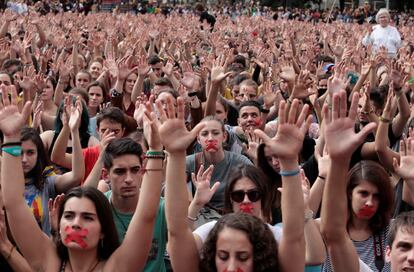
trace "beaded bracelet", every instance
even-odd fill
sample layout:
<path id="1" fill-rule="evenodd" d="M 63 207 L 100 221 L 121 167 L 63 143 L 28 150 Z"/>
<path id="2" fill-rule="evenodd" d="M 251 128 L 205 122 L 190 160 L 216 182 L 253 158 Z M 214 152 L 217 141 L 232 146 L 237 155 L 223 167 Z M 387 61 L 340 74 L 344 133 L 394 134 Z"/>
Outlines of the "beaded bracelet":
<path id="1" fill-rule="evenodd" d="M 145 157 L 145 158 L 150 159 L 164 159 L 165 157 L 165 153 L 162 151 L 147 151 Z"/>

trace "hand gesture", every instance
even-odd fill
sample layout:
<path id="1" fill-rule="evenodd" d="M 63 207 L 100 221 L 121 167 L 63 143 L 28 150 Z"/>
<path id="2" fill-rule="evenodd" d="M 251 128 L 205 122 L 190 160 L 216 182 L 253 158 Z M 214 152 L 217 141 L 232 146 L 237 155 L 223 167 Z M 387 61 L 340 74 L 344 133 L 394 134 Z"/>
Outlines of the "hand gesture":
<path id="1" fill-rule="evenodd" d="M 309 84 L 308 80 L 309 78 L 310 72 L 306 70 L 302 71 L 301 71 L 297 79 L 293 88 L 291 97 L 293 98 L 304 99 L 316 93 L 316 91 L 311 91 L 313 92 L 308 91 Z"/>
<path id="2" fill-rule="evenodd" d="M 302 109 L 299 116 L 297 114 L 299 107 L 299 101 L 295 98 L 290 107 L 289 108 L 283 100 L 281 103 L 279 109 L 279 123 L 276 137 L 270 138 L 261 130 L 255 130 L 255 134 L 262 139 L 266 146 L 272 149 L 272 152 L 278 156 L 281 161 L 285 160 L 288 161 L 297 161 L 299 153 L 302 147 L 304 138 L 306 133 L 307 132 L 311 122 L 311 116 L 308 116 L 309 105 L 305 105 Z"/>
<path id="3" fill-rule="evenodd" d="M 285 61 L 281 65 L 281 70 L 280 77 L 288 82 L 292 83 L 295 82 L 296 76 L 295 70 L 294 70 L 293 66 L 289 63 Z"/>
<path id="4" fill-rule="evenodd" d="M 83 107 L 80 96 L 76 99 L 75 106 L 71 105 L 70 110 L 70 116 L 68 124 L 71 131 L 73 132 L 78 131 L 80 126 L 82 113 Z"/>
<path id="5" fill-rule="evenodd" d="M 148 100 L 145 104 L 145 109 L 143 119 L 144 136 L 148 143 L 149 147 L 149 149 L 156 150 L 162 150 L 162 146 L 160 138 L 159 130 L 158 130 L 161 125 L 156 115 L 156 114 L 152 109 L 154 98 L 152 95 L 149 102 Z"/>
<path id="6" fill-rule="evenodd" d="M 165 75 L 170 76 L 173 74 L 173 70 L 174 66 L 172 62 L 173 61 L 169 61 L 164 65 L 166 66 L 162 67 L 162 71 L 163 71 Z"/>
<path id="7" fill-rule="evenodd" d="M 116 139 L 115 133 L 110 131 L 108 128 L 103 134 L 100 142 L 101 150 L 101 152 L 103 152 L 111 142 L 115 139 Z"/>
<path id="8" fill-rule="evenodd" d="M 51 227 L 52 230 L 57 232 L 58 230 L 58 216 L 59 210 L 64 198 L 64 194 L 58 194 L 55 199 L 50 199 L 48 200 L 49 220 Z"/>
<path id="9" fill-rule="evenodd" d="M 26 102 L 21 113 L 19 111 L 17 104 L 17 93 L 16 89 L 14 85 L 8 86 L 2 86 L 0 87 L 2 99 L 0 103 L 0 129 L 3 133 L 5 137 L 10 138 L 12 137 L 20 140 L 20 132 L 21 128 L 25 125 L 31 111 L 31 102 Z"/>
<path id="10" fill-rule="evenodd" d="M 310 183 L 308 179 L 305 174 L 304 170 L 302 169 L 300 169 L 300 174 L 302 191 L 303 193 L 304 203 L 305 207 L 308 207 L 310 195 Z"/>
<path id="11" fill-rule="evenodd" d="M 213 85 L 219 84 L 221 82 L 227 77 L 230 75 L 230 72 L 225 73 L 225 59 L 224 55 L 220 55 L 222 56 L 217 57 L 215 61 L 211 70 L 211 81 Z"/>
<path id="12" fill-rule="evenodd" d="M 138 67 L 130 68 L 130 63 L 132 59 L 132 56 L 128 56 L 130 57 L 125 57 L 118 61 L 117 66 L 117 71 L 116 75 L 119 81 L 120 80 L 124 80 L 132 73 L 136 70 L 138 69 Z"/>
<path id="13" fill-rule="evenodd" d="M 400 89 L 403 85 L 403 68 L 401 64 L 396 61 L 393 61 L 391 64 L 390 80 L 394 82 L 394 86 L 396 89 Z"/>
<path id="14" fill-rule="evenodd" d="M 182 66 L 183 73 L 183 77 L 180 82 L 183 86 L 190 90 L 193 90 L 196 82 L 196 78 L 190 63 L 188 62 L 183 62 L 181 66 Z"/>
<path id="15" fill-rule="evenodd" d="M 184 116 L 184 101 L 180 96 L 177 100 L 177 108 L 175 108 L 174 104 L 171 98 L 167 98 L 167 108 L 165 112 L 160 101 L 156 101 L 156 108 L 160 116 L 161 123 L 157 123 L 161 142 L 169 153 L 176 153 L 185 152 L 188 146 L 193 142 L 197 135 L 200 130 L 204 127 L 204 123 L 200 123 L 190 131 L 188 131 L 185 125 Z"/>
<path id="16" fill-rule="evenodd" d="M 267 109 L 271 109 L 270 108 L 276 100 L 278 95 L 277 92 L 273 92 L 272 82 L 270 80 L 263 82 L 262 96 L 263 94 L 264 104 Z"/>
<path id="17" fill-rule="evenodd" d="M 36 106 L 33 112 L 33 115 L 32 128 L 37 129 L 38 129 L 41 123 L 41 120 L 43 112 L 43 101 L 40 101 Z"/>
<path id="18" fill-rule="evenodd" d="M 261 139 L 252 131 L 248 131 L 244 134 L 246 134 L 248 141 L 247 147 L 245 144 L 244 147 L 246 148 L 245 152 L 249 158 L 253 160 L 254 161 L 256 161 L 258 157 L 258 148 L 261 143 Z"/>
<path id="19" fill-rule="evenodd" d="M 326 143 L 326 147 L 332 160 L 341 160 L 346 162 L 359 145 L 363 142 L 368 134 L 375 128 L 376 124 L 374 123 L 370 123 L 364 127 L 359 133 L 355 133 L 355 125 L 359 96 L 356 92 L 353 96 L 348 116 L 347 115 L 347 100 L 345 91 L 343 90 L 333 96 L 332 109 L 330 113 L 327 105 L 324 106 L 323 110 L 324 120 L 326 120 L 325 135 Z"/>
<path id="20" fill-rule="evenodd" d="M 335 69 L 334 75 L 329 78 L 328 81 L 328 86 L 327 84 L 329 94 L 332 95 L 341 91 L 341 90 L 345 90 L 351 79 L 352 78 L 347 79 L 345 67 L 343 63 L 340 63 Z"/>
<path id="21" fill-rule="evenodd" d="M 138 72 L 140 76 L 146 77 L 150 71 L 151 67 L 148 64 L 145 56 L 144 55 L 140 57 L 138 61 Z"/>
<path id="22" fill-rule="evenodd" d="M 196 205 L 202 207 L 208 203 L 211 199 L 219 187 L 220 182 L 216 181 L 210 189 L 210 183 L 211 177 L 215 166 L 212 165 L 204 171 L 204 167 L 205 166 L 201 165 L 198 171 L 197 176 L 193 173 L 191 174 L 193 183 L 196 189 L 194 200 Z"/>
<path id="23" fill-rule="evenodd" d="M 410 136 L 409 138 L 403 139 L 400 142 L 400 163 L 397 158 L 393 158 L 393 164 L 394 172 L 399 176 L 405 180 L 414 180 L 414 133 L 411 127 L 409 132 Z"/>

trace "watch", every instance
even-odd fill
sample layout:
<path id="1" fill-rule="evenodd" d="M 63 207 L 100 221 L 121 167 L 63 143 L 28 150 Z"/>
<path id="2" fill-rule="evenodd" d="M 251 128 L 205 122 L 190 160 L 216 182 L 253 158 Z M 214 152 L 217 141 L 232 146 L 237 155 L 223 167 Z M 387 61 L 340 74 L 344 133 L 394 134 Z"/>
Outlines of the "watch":
<path id="1" fill-rule="evenodd" d="M 123 94 L 119 92 L 115 89 L 113 89 L 110 91 L 111 97 L 117 98 L 115 97 L 119 97 Z"/>

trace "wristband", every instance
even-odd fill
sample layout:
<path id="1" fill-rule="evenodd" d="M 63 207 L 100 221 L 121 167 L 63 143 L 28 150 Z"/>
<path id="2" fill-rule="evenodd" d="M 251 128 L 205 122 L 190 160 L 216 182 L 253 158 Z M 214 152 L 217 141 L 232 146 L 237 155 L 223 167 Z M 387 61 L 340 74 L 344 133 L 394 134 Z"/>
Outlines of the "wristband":
<path id="1" fill-rule="evenodd" d="M 271 110 L 262 108 L 261 111 L 263 113 L 268 114 L 271 112 L 269 111 Z"/>
<path id="2" fill-rule="evenodd" d="M 279 174 L 283 177 L 289 177 L 298 175 L 300 172 L 300 167 L 299 169 L 290 171 L 280 171 Z"/>
<path id="3" fill-rule="evenodd" d="M 379 119 L 381 122 L 386 123 L 390 123 L 393 121 L 382 116 L 380 116 Z"/>
<path id="4" fill-rule="evenodd" d="M 191 97 L 197 96 L 197 92 L 192 92 L 190 93 L 189 91 L 188 96 Z"/>
<path id="5" fill-rule="evenodd" d="M 4 147 L 3 146 L 2 151 L 11 155 L 15 157 L 21 156 L 22 150 L 21 146 L 10 146 L 8 147 Z"/>
<path id="6" fill-rule="evenodd" d="M 3 147 L 16 146 L 21 146 L 21 142 L 8 142 L 4 143 L 0 146 L 3 148 Z"/>
<path id="7" fill-rule="evenodd" d="M 165 153 L 162 151 L 147 151 L 145 157 L 147 159 L 165 159 Z"/>

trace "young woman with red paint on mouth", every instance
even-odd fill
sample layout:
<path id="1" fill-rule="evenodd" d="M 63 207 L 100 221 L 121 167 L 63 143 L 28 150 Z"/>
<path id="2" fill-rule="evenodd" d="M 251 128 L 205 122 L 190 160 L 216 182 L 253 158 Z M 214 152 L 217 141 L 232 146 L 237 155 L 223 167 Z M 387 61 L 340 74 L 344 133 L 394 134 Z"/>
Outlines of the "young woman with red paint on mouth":
<path id="1" fill-rule="evenodd" d="M 139 201 L 123 243 L 120 246 L 109 203 L 103 194 L 96 189 L 89 187 L 77 187 L 69 191 L 64 197 L 58 209 L 58 234 L 56 242 L 48 238 L 40 229 L 22 197 L 24 190 L 24 174 L 21 162 L 20 130 L 30 114 L 31 102 L 26 102 L 21 114 L 16 104 L 17 100 L 16 91 L 12 92 L 10 102 L 7 91 L 3 90 L 0 106 L 0 128 L 4 135 L 1 178 L 3 198 L 12 234 L 19 248 L 34 271 L 60 272 L 133 271 L 138 271 L 144 267 L 151 246 L 152 236 L 161 190 L 162 177 L 159 170 L 162 162 L 153 159 L 147 162 L 147 167 L 155 171 L 147 171 L 143 178 L 141 189 L 142 196 Z M 150 124 L 146 129 L 150 130 L 153 152 L 161 152 L 162 148 L 155 125 L 155 115 L 145 112 L 146 118 L 151 120 Z M 76 108 L 78 118 L 82 111 Z M 77 127 L 70 127 L 74 131 L 78 131 Z"/>
<path id="2" fill-rule="evenodd" d="M 219 229 L 217 238 L 212 238 L 211 243 L 217 246 L 211 250 L 202 251 L 201 259 L 213 256 L 214 263 L 209 262 L 209 267 L 205 267 L 202 260 L 199 267 L 200 257 L 194 236 L 188 223 L 188 195 L 185 172 L 182 170 L 185 162 L 185 153 L 187 148 L 191 143 L 198 132 L 207 125 L 202 123 L 191 132 L 187 131 L 184 122 L 183 100 L 179 98 L 177 119 L 170 101 L 168 116 L 165 112 L 165 120 L 169 116 L 168 120 L 174 128 L 174 134 L 165 139 L 161 138 L 169 155 L 166 173 L 166 213 L 169 235 L 169 251 L 171 258 L 172 266 L 175 271 L 236 271 L 241 269 L 245 272 L 259 271 L 304 271 L 305 261 L 304 216 L 304 204 L 299 173 L 298 154 L 303 142 L 303 138 L 310 124 L 311 119 L 307 117 L 307 106 L 303 108 L 301 114 L 297 117 L 298 101 L 294 100 L 289 110 L 283 101 L 279 110 L 280 125 L 277 136 L 271 139 L 262 132 L 257 130 L 254 132 L 268 145 L 277 150 L 281 161 L 282 177 L 284 192 L 282 196 L 282 206 L 284 227 L 282 237 L 278 247 L 278 254 L 267 258 L 274 258 L 272 262 L 260 258 L 260 253 L 255 245 L 262 244 L 265 249 L 268 245 L 261 243 L 267 239 L 259 235 L 252 240 L 246 241 L 243 247 L 251 245 L 253 250 L 246 249 L 247 254 L 242 254 L 246 257 L 237 259 L 244 264 L 235 265 L 231 262 L 226 263 L 222 266 L 223 261 L 228 260 L 228 255 L 237 254 L 237 250 L 232 249 L 230 245 L 242 242 L 243 236 L 236 229 L 228 228 Z M 218 229 L 222 221 L 217 222 Z M 227 216 L 220 220 L 226 220 Z"/>

